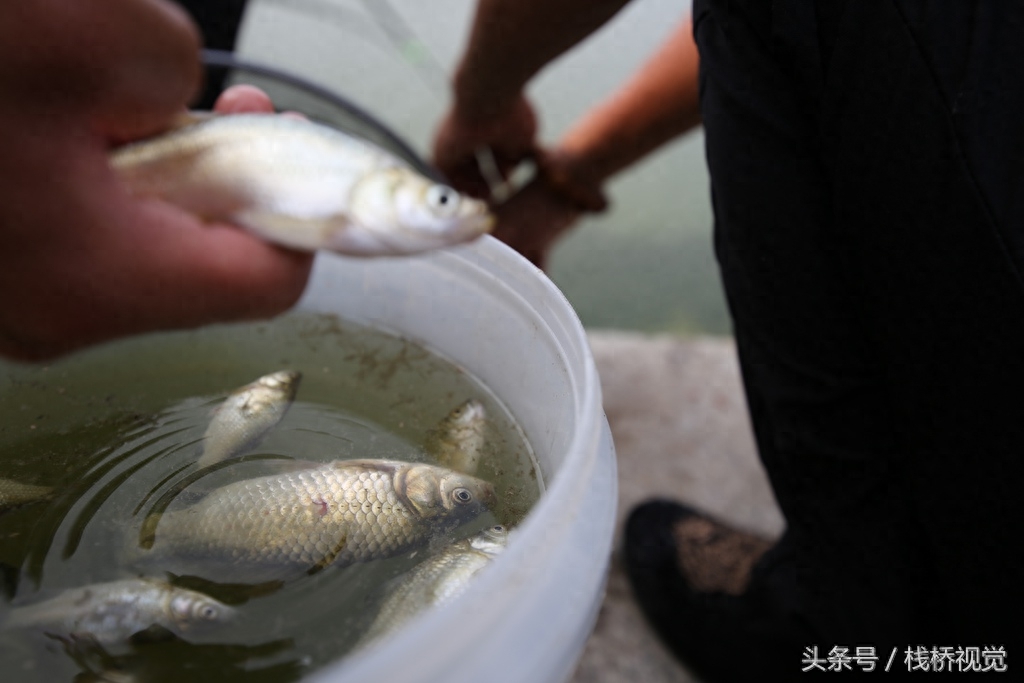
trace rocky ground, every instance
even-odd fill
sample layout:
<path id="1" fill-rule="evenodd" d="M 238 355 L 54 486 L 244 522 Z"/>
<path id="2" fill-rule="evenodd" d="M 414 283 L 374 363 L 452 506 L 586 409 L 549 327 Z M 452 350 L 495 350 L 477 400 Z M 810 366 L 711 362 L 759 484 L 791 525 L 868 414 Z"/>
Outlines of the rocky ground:
<path id="1" fill-rule="evenodd" d="M 606 598 L 593 633 L 573 679 L 574 683 L 690 683 L 698 680 L 670 656 L 647 627 L 633 599 L 622 566 L 620 554 L 622 522 L 635 504 L 652 497 L 668 497 L 686 502 L 732 524 L 773 538 L 784 525 L 755 452 L 741 386 L 734 344 L 729 338 L 653 336 L 621 332 L 592 331 L 588 334 L 602 383 L 604 406 L 614 438 L 619 468 L 618 523 Z"/>

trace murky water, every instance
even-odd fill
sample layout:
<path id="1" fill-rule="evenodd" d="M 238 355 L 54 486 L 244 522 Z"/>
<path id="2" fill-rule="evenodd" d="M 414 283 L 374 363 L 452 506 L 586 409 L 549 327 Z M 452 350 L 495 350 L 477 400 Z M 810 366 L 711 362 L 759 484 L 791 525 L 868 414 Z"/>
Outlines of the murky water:
<path id="1" fill-rule="evenodd" d="M 540 495 L 541 487 L 530 448 L 502 403 L 474 378 L 415 344 L 324 316 L 293 314 L 269 323 L 224 326 L 136 339 L 97 348 L 46 367 L 0 366 L 0 477 L 55 487 L 53 498 L 0 513 L 0 564 L 3 593 L 0 597 L 0 624 L 12 604 L 31 602 L 68 588 L 135 575 L 122 561 L 126 540 L 137 536 L 147 514 L 180 489 L 192 472 L 211 413 L 228 392 L 274 370 L 292 368 L 304 373 L 296 400 L 279 425 L 247 455 L 202 480 L 204 486 L 271 473 L 286 459 L 324 461 L 359 458 L 430 461 L 422 446 L 448 411 L 472 396 L 484 403 L 489 416 L 487 448 L 476 475 L 493 483 L 499 496 L 499 508 L 478 523 L 515 526 Z M 385 582 L 408 570 L 424 553 L 406 555 L 344 568 L 331 568 L 280 586 L 251 587 L 175 578 L 174 583 L 203 591 L 240 609 L 238 622 L 189 642 L 171 638 L 136 638 L 134 643 L 105 651 L 87 643 L 68 643 L 30 631 L 0 630 L 0 670 L 9 681 L 132 680 L 159 681 L 289 681 L 345 654 L 372 619 Z"/>

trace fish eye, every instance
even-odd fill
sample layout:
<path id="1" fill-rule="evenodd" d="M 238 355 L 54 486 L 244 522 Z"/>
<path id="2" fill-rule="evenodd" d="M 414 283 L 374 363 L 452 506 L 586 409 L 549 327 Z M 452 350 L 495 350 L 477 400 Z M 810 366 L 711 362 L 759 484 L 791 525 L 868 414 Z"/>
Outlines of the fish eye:
<path id="1" fill-rule="evenodd" d="M 205 605 L 200 608 L 199 615 L 202 619 L 210 620 L 214 620 L 217 616 L 217 612 L 216 608 L 211 605 Z"/>
<path id="2" fill-rule="evenodd" d="M 473 497 L 472 493 L 468 489 L 459 487 L 455 489 L 452 494 L 453 497 L 456 502 L 462 504 L 466 504 L 472 501 Z"/>
<path id="3" fill-rule="evenodd" d="M 429 207 L 437 212 L 446 215 L 452 215 L 456 210 L 458 202 L 458 194 L 453 188 L 442 185 L 432 185 L 426 193 L 426 201 Z"/>
<path id="4" fill-rule="evenodd" d="M 492 527 L 491 530 L 496 533 L 503 533 L 505 532 L 505 528 L 504 526 L 499 524 Z"/>

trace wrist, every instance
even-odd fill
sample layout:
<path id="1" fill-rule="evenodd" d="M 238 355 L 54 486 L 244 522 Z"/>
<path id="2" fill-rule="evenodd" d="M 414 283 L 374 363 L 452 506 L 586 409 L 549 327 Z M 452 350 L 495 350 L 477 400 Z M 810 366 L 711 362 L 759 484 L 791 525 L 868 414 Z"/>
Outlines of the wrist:
<path id="1" fill-rule="evenodd" d="M 476 128 L 484 128 L 496 122 L 512 118 L 518 109 L 528 105 L 522 86 L 518 85 L 501 88 L 495 87 L 494 83 L 474 77 L 473 73 L 460 67 L 453 78 L 453 99 L 452 110 L 455 118 L 463 124 Z"/>
<path id="2" fill-rule="evenodd" d="M 576 209 L 582 212 L 598 213 L 607 209 L 608 201 L 603 189 L 603 178 L 596 173 L 594 168 L 582 158 L 565 149 L 557 148 L 539 154 L 537 158 L 538 173 L 544 178 L 550 188 L 559 194 Z"/>

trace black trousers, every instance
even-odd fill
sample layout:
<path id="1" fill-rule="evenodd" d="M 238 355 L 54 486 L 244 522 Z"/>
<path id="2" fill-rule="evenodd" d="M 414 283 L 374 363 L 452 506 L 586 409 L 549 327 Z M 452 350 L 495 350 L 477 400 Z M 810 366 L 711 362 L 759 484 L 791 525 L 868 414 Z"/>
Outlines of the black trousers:
<path id="1" fill-rule="evenodd" d="M 715 245 L 729 304 L 758 448 L 788 525 L 782 540 L 757 570 L 757 586 L 769 587 L 788 611 L 807 625 L 821 646 L 1007 646 L 1007 655 L 1017 652 L 1008 641 L 1024 609 L 1020 552 L 1024 506 L 1024 10 L 1020 3 L 979 1 L 919 2 L 888 0 L 696 0 L 693 25 L 701 57 L 701 95 L 715 216 Z"/>

